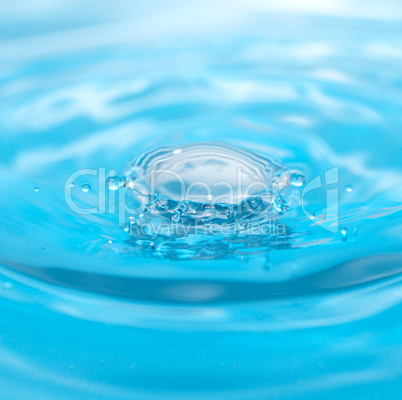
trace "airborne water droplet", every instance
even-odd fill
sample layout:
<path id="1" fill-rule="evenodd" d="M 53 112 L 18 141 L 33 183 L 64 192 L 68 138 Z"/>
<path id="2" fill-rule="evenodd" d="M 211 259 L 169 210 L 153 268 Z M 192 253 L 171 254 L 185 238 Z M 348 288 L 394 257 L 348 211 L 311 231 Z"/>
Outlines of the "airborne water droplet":
<path id="1" fill-rule="evenodd" d="M 273 202 L 274 208 L 279 212 L 286 212 L 289 208 L 288 203 L 279 195 L 278 195 L 274 198 Z"/>
<path id="2" fill-rule="evenodd" d="M 351 192 L 353 189 L 352 185 L 347 185 L 345 188 L 345 189 L 347 192 Z"/>
<path id="3" fill-rule="evenodd" d="M 296 187 L 304 186 L 303 185 L 305 181 L 305 177 L 303 175 L 294 173 L 295 174 L 292 174 L 290 178 L 291 180 L 291 184 Z"/>
<path id="4" fill-rule="evenodd" d="M 159 196 L 156 200 L 156 207 L 161 210 L 165 210 L 168 209 L 168 205 L 169 199 L 167 196 Z"/>
<path id="5" fill-rule="evenodd" d="M 40 188 L 39 190 L 39 187 L 35 187 L 34 190 L 35 192 L 39 192 Z"/>
<path id="6" fill-rule="evenodd" d="M 106 186 L 107 186 L 109 190 L 115 191 L 119 189 L 122 185 L 123 187 L 124 182 L 121 178 L 117 176 L 112 176 L 114 177 L 109 177 L 106 181 Z"/>
<path id="7" fill-rule="evenodd" d="M 171 217 L 170 218 L 172 222 L 176 222 L 176 223 L 180 221 L 181 217 L 181 216 L 180 212 L 176 211 L 171 215 Z"/>
<path id="8" fill-rule="evenodd" d="M 234 219 L 236 217 L 237 213 L 237 211 L 231 208 L 232 209 L 227 210 L 225 214 L 228 219 Z"/>
<path id="9" fill-rule="evenodd" d="M 265 204 L 272 204 L 275 197 L 276 197 L 277 193 L 275 190 L 271 189 L 267 189 L 260 194 L 260 196 L 262 200 Z"/>
<path id="10" fill-rule="evenodd" d="M 347 228 L 344 227 L 340 229 L 340 232 L 342 236 L 342 241 L 346 241 L 348 237 L 348 233 Z"/>
<path id="11" fill-rule="evenodd" d="M 89 192 L 90 190 L 90 185 L 88 184 L 84 184 L 81 186 L 81 190 L 84 192 Z"/>

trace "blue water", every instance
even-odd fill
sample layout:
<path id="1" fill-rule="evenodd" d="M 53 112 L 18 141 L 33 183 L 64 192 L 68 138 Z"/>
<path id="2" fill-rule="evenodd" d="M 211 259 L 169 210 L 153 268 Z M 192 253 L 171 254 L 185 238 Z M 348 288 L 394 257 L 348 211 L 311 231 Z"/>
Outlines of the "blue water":
<path id="1" fill-rule="evenodd" d="M 0 200 L 0 399 L 13 399 L 396 399 L 402 397 L 402 111 L 402 6 L 390 0 L 380 7 L 373 2 L 306 3 L 306 9 L 290 1 L 286 5 L 192 3 L 150 4 L 65 1 L 57 5 L 42 1 L 34 5 L 19 1 L 0 5 Z M 281 196 L 264 204 L 263 213 L 228 212 L 229 201 L 212 212 L 207 206 L 200 217 L 187 205 L 176 219 L 163 207 L 156 213 L 144 212 L 139 193 L 130 187 L 127 176 L 137 162 L 136 172 L 146 181 L 153 152 L 169 151 L 170 156 L 200 145 L 192 160 L 169 161 L 174 170 L 187 171 L 186 180 L 214 178 L 209 167 L 225 180 L 234 163 L 242 162 L 250 176 L 259 175 Z M 150 221 L 188 229 L 196 219 L 233 226 L 239 220 L 283 228 L 283 232 L 171 233 L 140 232 L 137 228 Z M 123 194 L 134 211 L 122 216 L 115 210 Z M 157 195 L 176 196 L 174 186 L 163 180 Z M 225 164 L 210 145 L 232 149 Z M 67 202 L 66 192 L 77 208 L 96 211 L 80 213 Z M 120 179 L 106 184 L 110 170 Z M 261 165 L 276 166 L 268 174 Z"/>

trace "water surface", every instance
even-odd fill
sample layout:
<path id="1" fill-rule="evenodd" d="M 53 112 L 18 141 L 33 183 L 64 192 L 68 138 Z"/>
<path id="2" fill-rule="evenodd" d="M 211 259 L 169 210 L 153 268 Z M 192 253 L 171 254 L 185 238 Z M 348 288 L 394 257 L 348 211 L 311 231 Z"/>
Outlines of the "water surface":
<path id="1" fill-rule="evenodd" d="M 216 7 L 215 13 L 200 12 L 200 6 L 134 7 L 123 2 L 113 9 L 102 3 L 100 9 L 64 2 L 58 9 L 44 3 L 28 19 L 28 4 L 4 7 L 4 15 L 14 16 L 19 29 L 9 22 L 0 31 L 0 137 L 1 143 L 0 274 L 0 391 L 2 399 L 122 399 L 141 398 L 319 399 L 396 398 L 401 394 L 401 334 L 402 149 L 401 7 L 390 1 L 381 10 L 355 2 L 348 8 L 343 4 L 328 11 L 308 5 L 305 13 L 297 5 L 292 11 L 255 5 L 232 8 Z M 105 182 L 111 170 L 122 178 L 132 160 L 161 148 L 176 150 L 212 142 L 240 150 L 237 154 L 254 154 L 289 171 L 300 171 L 307 184 L 283 189 L 289 209 L 282 213 L 270 208 L 276 224 L 284 224 L 284 232 L 201 237 L 195 234 L 173 240 L 135 236 L 114 212 L 78 213 L 66 203 L 66 187 L 78 209 L 96 210 L 114 203 L 119 190 L 109 190 Z M 338 215 L 327 205 L 328 190 L 336 190 Z M 161 193 L 174 196 L 175 188 L 161 180 Z M 204 174 L 205 168 L 188 170 L 187 181 Z M 321 187 L 304 193 L 306 186 L 319 176 Z M 336 172 L 337 182 L 327 185 L 328 171 Z M 231 170 L 221 169 L 222 177 L 231 180 Z M 192 218 L 183 215 L 179 224 L 187 226 Z M 173 161 L 172 169 L 183 169 Z"/>

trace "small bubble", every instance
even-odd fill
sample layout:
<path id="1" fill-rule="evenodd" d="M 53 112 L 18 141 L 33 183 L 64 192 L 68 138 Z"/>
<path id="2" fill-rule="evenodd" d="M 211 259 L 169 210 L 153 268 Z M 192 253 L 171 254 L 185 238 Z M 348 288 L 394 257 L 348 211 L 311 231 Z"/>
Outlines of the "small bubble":
<path id="1" fill-rule="evenodd" d="M 168 208 L 168 204 L 169 198 L 166 196 L 159 196 L 156 200 L 156 207 L 159 209 L 164 210 Z"/>
<path id="2" fill-rule="evenodd" d="M 346 241 L 348 237 L 348 233 L 347 228 L 344 227 L 340 229 L 340 232 L 342 236 L 342 241 Z"/>
<path id="3" fill-rule="evenodd" d="M 347 192 L 351 192 L 353 190 L 353 186 L 351 185 L 347 185 L 345 188 L 345 189 Z"/>
<path id="4" fill-rule="evenodd" d="M 111 244 L 114 242 L 112 240 L 108 240 L 108 243 Z"/>
<path id="5" fill-rule="evenodd" d="M 72 182 L 70 182 L 69 185 L 71 188 L 74 187 L 74 183 Z"/>
<path id="6" fill-rule="evenodd" d="M 260 196 L 262 200 L 265 204 L 272 204 L 273 201 L 277 194 L 277 192 L 272 189 L 270 189 L 263 191 L 260 195 Z"/>
<path id="7" fill-rule="evenodd" d="M 247 205 L 253 210 L 257 210 L 261 208 L 263 204 L 262 200 L 260 196 L 256 196 L 251 198 L 251 197 L 247 199 Z"/>
<path id="8" fill-rule="evenodd" d="M 35 187 L 34 190 L 35 192 L 39 192 L 40 188 L 39 190 L 39 187 Z"/>
<path id="9" fill-rule="evenodd" d="M 124 229 L 125 232 L 128 232 L 129 230 L 129 226 L 127 225 L 125 225 L 123 229 Z"/>
<path id="10" fill-rule="evenodd" d="M 117 190 L 124 185 L 124 180 L 117 176 L 112 176 L 114 177 L 109 177 L 106 181 L 106 186 L 107 186 L 109 190 L 115 191 Z"/>
<path id="11" fill-rule="evenodd" d="M 291 174 L 290 180 L 292 185 L 296 187 L 302 187 L 305 182 L 305 178 L 303 175 L 294 173 L 295 174 Z"/>
<path id="12" fill-rule="evenodd" d="M 128 188 L 133 189 L 135 188 L 135 181 L 130 179 L 131 180 L 127 180 L 125 183 L 126 187 L 130 187 Z"/>
<path id="13" fill-rule="evenodd" d="M 171 221 L 176 223 L 180 221 L 181 217 L 181 216 L 180 212 L 176 211 L 171 215 L 171 218 L 170 216 Z"/>
<path id="14" fill-rule="evenodd" d="M 274 199 L 273 204 L 275 209 L 279 212 L 286 212 L 289 208 L 288 203 L 279 195 L 277 195 Z"/>
<path id="15" fill-rule="evenodd" d="M 237 211 L 233 209 L 230 209 L 226 211 L 225 214 L 228 219 L 234 219 L 236 217 L 237 213 Z"/>
<path id="16" fill-rule="evenodd" d="M 138 211 L 138 217 L 142 218 L 143 216 L 144 218 L 144 212 L 142 211 Z"/>
<path id="17" fill-rule="evenodd" d="M 87 192 L 91 191 L 90 190 L 90 185 L 88 184 L 84 184 L 81 186 L 81 190 L 86 193 Z"/>
<path id="18" fill-rule="evenodd" d="M 187 204 L 185 203 L 181 203 L 177 210 L 181 214 L 185 212 L 187 208 Z"/>

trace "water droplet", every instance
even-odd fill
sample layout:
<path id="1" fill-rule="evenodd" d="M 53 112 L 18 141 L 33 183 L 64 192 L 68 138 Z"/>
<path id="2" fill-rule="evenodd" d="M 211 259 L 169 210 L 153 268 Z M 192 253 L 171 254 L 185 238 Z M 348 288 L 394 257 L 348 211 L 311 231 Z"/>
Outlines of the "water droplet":
<path id="1" fill-rule="evenodd" d="M 249 210 L 258 210 L 262 207 L 263 203 L 261 197 L 259 196 L 255 196 L 248 198 L 245 202 Z"/>
<path id="2" fill-rule="evenodd" d="M 156 207 L 159 209 L 164 210 L 168 208 L 168 206 L 169 198 L 166 196 L 159 196 L 156 200 Z"/>
<path id="3" fill-rule="evenodd" d="M 347 192 L 351 192 L 353 190 L 353 186 L 351 185 L 347 185 L 345 188 L 345 189 Z"/>
<path id="4" fill-rule="evenodd" d="M 124 229 L 125 232 L 128 232 L 129 230 L 129 226 L 127 225 L 125 225 L 123 229 Z"/>
<path id="5" fill-rule="evenodd" d="M 84 184 L 81 186 L 81 190 L 84 192 L 89 192 L 90 190 L 90 185 L 88 184 Z"/>
<path id="6" fill-rule="evenodd" d="M 111 244 L 114 242 L 112 240 L 108 240 L 108 243 Z"/>
<path id="7" fill-rule="evenodd" d="M 228 219 L 234 219 L 236 217 L 237 213 L 237 211 L 231 208 L 232 209 L 227 210 L 225 214 Z"/>
<path id="8" fill-rule="evenodd" d="M 35 192 L 39 192 L 40 188 L 39 190 L 39 187 L 35 187 L 34 190 Z"/>
<path id="9" fill-rule="evenodd" d="M 286 212 L 289 208 L 288 203 L 279 195 L 277 195 L 274 199 L 273 204 L 275 209 L 279 212 Z"/>
<path id="10" fill-rule="evenodd" d="M 340 229 L 340 232 L 342 236 L 342 241 L 346 241 L 348 237 L 348 233 L 347 228 L 344 227 Z"/>
<path id="11" fill-rule="evenodd" d="M 296 187 L 302 187 L 305 182 L 305 178 L 303 175 L 294 173 L 295 174 L 291 174 L 290 180 L 292 185 Z"/>
<path id="12" fill-rule="evenodd" d="M 117 176 L 112 176 L 114 177 L 109 177 L 106 181 L 106 186 L 107 186 L 109 190 L 115 191 L 117 190 L 124 185 L 124 180 Z"/>
<path id="13" fill-rule="evenodd" d="M 69 185 L 71 188 L 74 187 L 74 183 L 72 182 L 70 182 Z"/>
<path id="14" fill-rule="evenodd" d="M 271 189 L 267 189 L 260 194 L 260 196 L 262 200 L 265 204 L 272 204 L 273 201 L 277 194 L 277 192 Z"/>
<path id="15" fill-rule="evenodd" d="M 186 211 L 187 207 L 187 206 L 185 203 L 181 203 L 177 210 L 180 214 L 184 213 Z"/>
<path id="16" fill-rule="evenodd" d="M 176 211 L 171 215 L 171 218 L 170 216 L 171 221 L 176 223 L 180 221 L 181 217 L 181 216 L 180 212 Z"/>
<path id="17" fill-rule="evenodd" d="M 125 180 L 125 184 L 127 188 L 128 186 L 130 189 L 134 189 L 135 187 L 135 180 L 133 179 L 128 179 L 130 180 Z"/>
<path id="18" fill-rule="evenodd" d="M 143 216 L 144 218 L 144 212 L 142 211 L 138 211 L 138 217 L 142 218 Z"/>

